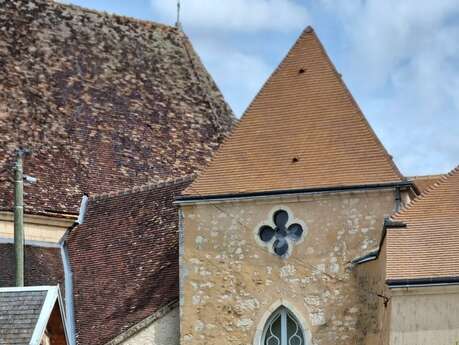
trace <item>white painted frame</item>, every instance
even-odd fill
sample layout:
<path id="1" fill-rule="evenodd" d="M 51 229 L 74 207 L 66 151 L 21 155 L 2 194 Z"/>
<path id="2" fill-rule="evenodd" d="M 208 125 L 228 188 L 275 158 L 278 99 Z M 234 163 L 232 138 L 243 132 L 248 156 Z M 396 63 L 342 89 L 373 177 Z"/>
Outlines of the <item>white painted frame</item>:
<path id="1" fill-rule="evenodd" d="M 288 336 L 287 319 L 289 316 L 295 323 L 297 327 L 297 332 L 301 333 L 301 338 L 302 344 L 300 345 L 305 345 L 305 339 L 302 328 L 300 323 L 293 314 L 284 307 L 280 307 L 277 311 L 274 312 L 268 320 L 267 324 L 265 326 L 261 340 L 263 345 L 265 344 L 268 336 L 268 331 L 271 330 L 272 324 L 280 317 L 281 326 L 281 330 L 280 339 L 276 337 L 280 343 L 279 345 L 290 345 Z"/>
<path id="2" fill-rule="evenodd" d="M 303 335 L 305 345 L 312 345 L 311 334 L 309 330 L 310 328 L 310 324 L 296 308 L 292 304 L 285 300 L 281 299 L 272 304 L 263 315 L 258 324 L 254 338 L 253 345 L 263 345 L 264 338 L 266 327 L 272 318 L 276 313 L 279 309 L 283 308 L 290 313 L 298 324 Z"/>
<path id="3" fill-rule="evenodd" d="M 61 298 L 59 286 L 31 286 L 27 287 L 16 287 L 0 288 L 0 292 L 14 292 L 37 291 L 46 291 L 47 293 L 41 309 L 40 313 L 30 340 L 29 345 L 39 345 L 42 339 L 47 325 L 53 309 L 56 303 L 58 303 L 60 309 L 61 317 L 63 323 L 63 327 L 67 343 L 68 343 L 68 337 L 65 316 L 63 308 L 62 298 Z"/>

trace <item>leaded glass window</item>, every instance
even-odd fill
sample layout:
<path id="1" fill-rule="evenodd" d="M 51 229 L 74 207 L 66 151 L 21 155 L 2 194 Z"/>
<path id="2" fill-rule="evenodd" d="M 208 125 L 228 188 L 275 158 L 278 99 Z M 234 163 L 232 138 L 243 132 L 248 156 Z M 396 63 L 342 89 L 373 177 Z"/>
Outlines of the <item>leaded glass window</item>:
<path id="1" fill-rule="evenodd" d="M 304 335 L 300 324 L 293 314 L 285 308 L 281 307 L 271 316 L 266 325 L 263 334 L 262 345 L 305 345 Z"/>
<path id="2" fill-rule="evenodd" d="M 264 225 L 259 228 L 258 233 L 260 240 L 270 245 L 272 244 L 274 253 L 280 256 L 283 256 L 287 254 L 290 245 L 300 240 L 303 234 L 303 227 L 297 223 L 293 223 L 288 226 L 290 216 L 286 211 L 281 209 L 276 211 L 273 215 L 273 221 L 275 226 L 273 227 L 269 225 Z"/>

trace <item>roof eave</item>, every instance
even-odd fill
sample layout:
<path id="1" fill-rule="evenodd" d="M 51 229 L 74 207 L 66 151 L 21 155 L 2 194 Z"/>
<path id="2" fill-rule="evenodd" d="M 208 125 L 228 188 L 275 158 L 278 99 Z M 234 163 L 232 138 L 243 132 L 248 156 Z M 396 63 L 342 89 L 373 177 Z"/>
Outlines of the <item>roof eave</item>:
<path id="1" fill-rule="evenodd" d="M 434 277 L 412 278 L 405 278 L 387 279 L 386 282 L 389 288 L 403 288 L 429 286 L 457 285 L 459 285 L 459 276 L 449 276 L 445 277 Z"/>
<path id="2" fill-rule="evenodd" d="M 394 181 L 396 182 L 379 183 L 355 185 L 341 186 L 318 187 L 297 189 L 278 190 L 254 192 L 228 193 L 228 194 L 200 195 L 186 195 L 178 196 L 175 202 L 178 204 L 185 204 L 199 202 L 207 202 L 254 198 L 277 196 L 286 196 L 302 194 L 327 193 L 354 191 L 370 190 L 392 188 L 411 189 L 414 187 L 412 181 Z"/>

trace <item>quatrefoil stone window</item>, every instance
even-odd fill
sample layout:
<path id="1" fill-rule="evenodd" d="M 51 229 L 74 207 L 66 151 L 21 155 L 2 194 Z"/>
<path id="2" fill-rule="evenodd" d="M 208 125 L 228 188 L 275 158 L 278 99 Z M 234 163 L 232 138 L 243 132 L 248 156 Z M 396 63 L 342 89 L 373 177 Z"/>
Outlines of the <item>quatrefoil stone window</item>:
<path id="1" fill-rule="evenodd" d="M 259 228 L 258 235 L 261 241 L 267 243 L 272 243 L 274 253 L 280 256 L 284 256 L 289 250 L 289 246 L 301 239 L 304 231 L 302 225 L 297 223 L 293 223 L 287 226 L 289 222 L 289 215 L 287 211 L 280 209 L 273 214 L 274 229 L 271 225 L 264 225 Z"/>

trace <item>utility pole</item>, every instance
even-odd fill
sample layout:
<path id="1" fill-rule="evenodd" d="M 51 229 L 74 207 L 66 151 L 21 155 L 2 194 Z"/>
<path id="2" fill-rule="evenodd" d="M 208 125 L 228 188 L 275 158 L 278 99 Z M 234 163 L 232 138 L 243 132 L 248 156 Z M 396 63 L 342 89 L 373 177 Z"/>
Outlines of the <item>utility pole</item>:
<path id="1" fill-rule="evenodd" d="M 24 286 L 24 240 L 23 197 L 23 157 L 25 153 L 21 148 L 17 152 L 15 171 L 14 194 L 14 235 L 15 257 L 15 282 L 17 287 L 21 287 Z"/>
<path id="2" fill-rule="evenodd" d="M 23 189 L 24 183 L 24 179 L 31 184 L 37 182 L 36 178 L 23 174 L 23 158 L 31 152 L 26 149 L 18 149 L 17 152 L 15 169 L 14 190 L 14 236 L 15 258 L 15 284 L 18 288 L 24 286 L 24 194 Z"/>

